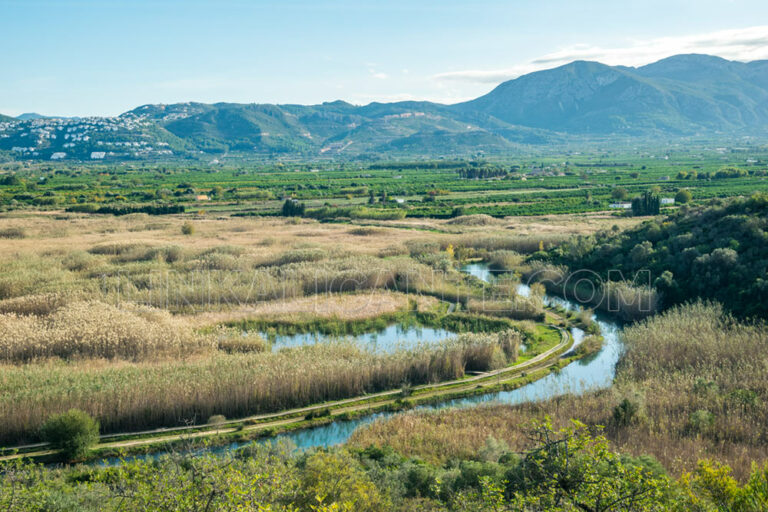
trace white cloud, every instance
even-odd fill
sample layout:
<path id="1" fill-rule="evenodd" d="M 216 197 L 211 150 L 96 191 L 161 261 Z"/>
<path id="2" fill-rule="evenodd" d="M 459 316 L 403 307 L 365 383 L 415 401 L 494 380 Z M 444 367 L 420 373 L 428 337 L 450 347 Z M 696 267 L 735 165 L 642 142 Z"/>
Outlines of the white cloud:
<path id="1" fill-rule="evenodd" d="M 388 78 L 388 75 L 386 73 L 380 72 L 372 72 L 371 76 L 374 78 L 378 79 L 383 80 Z"/>
<path id="2" fill-rule="evenodd" d="M 746 61 L 768 59 L 768 25 L 740 29 L 726 30 L 688 36 L 667 37 L 644 40 L 633 40 L 625 47 L 609 48 L 590 45 L 576 45 L 555 51 L 528 62 L 497 70 L 468 70 L 436 74 L 434 78 L 441 81 L 450 80 L 478 83 L 496 83 L 514 78 L 526 73 L 556 67 L 577 60 L 588 60 L 597 61 L 610 65 L 641 66 L 675 54 L 696 53 L 715 55 L 731 60 Z"/>

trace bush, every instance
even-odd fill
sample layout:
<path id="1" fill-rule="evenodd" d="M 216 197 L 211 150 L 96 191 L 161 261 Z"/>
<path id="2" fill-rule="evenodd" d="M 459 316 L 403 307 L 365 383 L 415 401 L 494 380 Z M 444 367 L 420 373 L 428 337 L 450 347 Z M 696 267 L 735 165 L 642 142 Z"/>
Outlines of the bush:
<path id="1" fill-rule="evenodd" d="M 714 424 L 714 415 L 710 412 L 704 409 L 700 409 L 691 414 L 689 421 L 690 428 L 696 433 L 703 434 L 709 431 Z"/>
<path id="2" fill-rule="evenodd" d="M 186 222 L 182 225 L 181 230 L 182 234 L 187 235 L 192 235 L 194 232 L 194 226 L 191 222 Z"/>
<path id="3" fill-rule="evenodd" d="M 0 238 L 13 239 L 22 239 L 27 237 L 26 232 L 22 228 L 12 227 L 13 228 L 0 229 Z"/>
<path id="4" fill-rule="evenodd" d="M 225 416 L 220 414 L 216 414 L 208 418 L 207 423 L 209 425 L 220 425 L 226 422 L 226 418 Z"/>
<path id="5" fill-rule="evenodd" d="M 634 402 L 626 398 L 625 398 L 613 409 L 613 418 L 616 425 L 622 427 L 628 426 L 634 422 L 639 410 L 639 406 Z"/>
<path id="6" fill-rule="evenodd" d="M 692 194 L 689 190 L 685 189 L 680 189 L 682 190 L 678 191 L 674 198 L 676 203 L 684 204 L 690 202 L 692 199 Z"/>
<path id="7" fill-rule="evenodd" d="M 42 438 L 60 451 L 67 460 L 74 460 L 84 458 L 89 452 L 91 447 L 99 441 L 99 423 L 86 413 L 76 409 L 72 409 L 67 412 L 52 416 L 42 425 L 41 430 Z"/>

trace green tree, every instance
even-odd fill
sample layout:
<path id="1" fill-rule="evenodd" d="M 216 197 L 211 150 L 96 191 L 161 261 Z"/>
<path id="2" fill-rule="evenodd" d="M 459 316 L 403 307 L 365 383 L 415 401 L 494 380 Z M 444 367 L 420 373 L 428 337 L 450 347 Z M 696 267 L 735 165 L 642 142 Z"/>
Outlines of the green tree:
<path id="1" fill-rule="evenodd" d="M 61 451 L 62 455 L 69 460 L 74 460 L 85 457 L 89 452 L 91 447 L 99 441 L 99 423 L 86 413 L 76 409 L 72 409 L 67 412 L 52 416 L 41 426 L 41 437 L 55 448 Z"/>
<path id="2" fill-rule="evenodd" d="M 684 204 L 690 202 L 692 199 L 692 194 L 689 190 L 685 189 L 680 189 L 675 196 L 675 202 L 677 203 Z"/>
<path id="3" fill-rule="evenodd" d="M 598 512 L 618 510 L 653 510 L 658 509 L 670 486 L 667 476 L 653 474 L 648 469 L 632 464 L 625 464 L 619 456 L 610 450 L 607 439 L 601 435 L 593 436 L 586 425 L 572 419 L 572 427 L 554 430 L 548 417 L 544 422 L 535 423 L 529 434 L 536 441 L 537 447 L 526 453 L 518 467 L 511 472 L 506 495 L 513 504 L 506 510 L 544 510 L 551 511 L 580 510 Z M 485 494 L 490 503 L 498 502 L 500 496 L 498 491 L 486 485 Z"/>
<path id="4" fill-rule="evenodd" d="M 305 205 L 294 199 L 290 198 L 284 202 L 282 209 L 282 216 L 303 216 L 305 212 Z"/>
<path id="5" fill-rule="evenodd" d="M 635 197 L 632 201 L 632 212 L 634 216 L 653 215 L 658 215 L 660 211 L 660 199 L 657 193 L 653 189 L 645 192 L 642 196 Z"/>
<path id="6" fill-rule="evenodd" d="M 625 200 L 628 198 L 629 194 L 626 188 L 622 187 L 615 187 L 612 191 L 612 198 L 615 200 Z"/>

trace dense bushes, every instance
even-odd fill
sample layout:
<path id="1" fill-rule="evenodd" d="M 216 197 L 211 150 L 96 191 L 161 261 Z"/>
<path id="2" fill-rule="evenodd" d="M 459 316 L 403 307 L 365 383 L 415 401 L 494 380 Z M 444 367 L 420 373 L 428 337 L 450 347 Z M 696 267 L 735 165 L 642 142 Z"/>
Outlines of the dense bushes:
<path id="1" fill-rule="evenodd" d="M 97 444 L 99 437 L 99 424 L 87 414 L 77 409 L 72 409 L 67 412 L 52 416 L 41 426 L 41 437 L 53 447 L 61 451 L 62 455 L 68 460 L 72 460 L 85 457 L 92 445 Z"/>
<path id="2" fill-rule="evenodd" d="M 158 205 L 136 206 L 103 206 L 99 207 L 89 204 L 68 207 L 66 211 L 71 212 L 105 214 L 111 214 L 116 216 L 120 216 L 137 213 L 145 213 L 151 215 L 163 215 L 184 213 L 186 208 L 182 205 Z"/>
<path id="3" fill-rule="evenodd" d="M 593 236 L 578 237 L 549 251 L 550 260 L 560 263 L 564 263 L 573 269 L 584 269 L 596 272 L 603 281 L 620 274 L 626 279 L 633 280 L 644 269 L 650 272 L 650 281 L 657 291 L 661 293 L 664 306 L 678 304 L 697 297 L 717 300 L 740 316 L 767 316 L 768 312 L 765 307 L 768 298 L 768 195 L 756 194 L 748 199 L 739 199 L 692 209 L 682 209 L 664 220 L 650 220 L 635 228 L 619 234 L 603 232 Z"/>

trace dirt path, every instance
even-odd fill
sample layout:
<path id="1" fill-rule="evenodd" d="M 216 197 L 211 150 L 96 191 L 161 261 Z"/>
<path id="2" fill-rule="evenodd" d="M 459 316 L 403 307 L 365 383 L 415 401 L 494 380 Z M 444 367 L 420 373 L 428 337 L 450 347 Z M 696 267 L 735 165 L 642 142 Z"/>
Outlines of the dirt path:
<path id="1" fill-rule="evenodd" d="M 302 420 L 301 416 L 314 411 L 332 408 L 331 416 L 381 407 L 388 404 L 394 404 L 401 393 L 400 389 L 382 392 L 273 413 L 251 416 L 228 421 L 215 427 L 199 426 L 164 428 L 137 432 L 103 435 L 99 444 L 93 449 L 117 449 L 217 435 L 233 433 L 237 431 L 256 431 L 284 426 Z M 445 394 L 461 392 L 476 388 L 478 381 L 484 381 L 498 376 L 499 381 L 519 377 L 523 372 L 541 368 L 549 365 L 553 356 L 571 343 L 571 337 L 565 329 L 552 325 L 561 333 L 561 341 L 557 345 L 527 361 L 519 364 L 459 379 L 432 384 L 414 386 L 413 391 L 427 391 L 419 394 L 418 398 L 434 398 Z M 53 454 L 56 450 L 43 449 L 35 451 L 0 456 L 0 462 L 25 457 L 39 457 Z M 153 436 L 136 439 L 109 442 L 108 439 L 126 436 Z M 43 448 L 47 445 L 43 443 L 16 448 L 18 449 Z M 260 422 L 252 425 L 232 427 L 226 425 L 239 424 L 244 422 Z M 168 435 L 156 435 L 164 432 L 174 432 Z M 192 432 L 184 431 L 199 430 Z"/>

